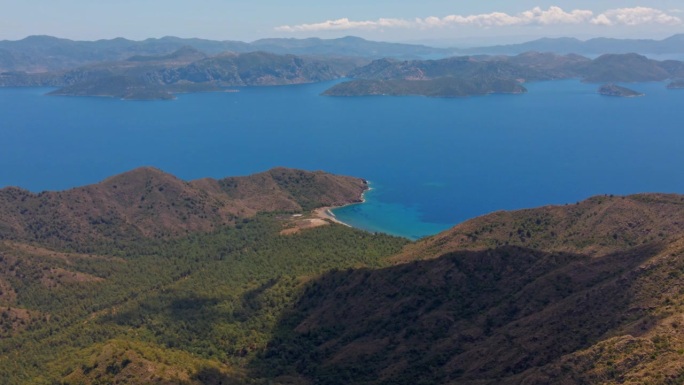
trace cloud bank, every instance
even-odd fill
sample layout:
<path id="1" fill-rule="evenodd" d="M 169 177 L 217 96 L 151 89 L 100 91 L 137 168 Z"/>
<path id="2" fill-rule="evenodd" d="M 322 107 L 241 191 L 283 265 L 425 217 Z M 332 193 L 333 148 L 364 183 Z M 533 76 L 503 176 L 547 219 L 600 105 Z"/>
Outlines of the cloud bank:
<path id="1" fill-rule="evenodd" d="M 276 27 L 277 32 L 307 32 L 364 29 L 369 30 L 391 28 L 402 28 L 425 29 L 455 26 L 473 26 L 485 28 L 496 27 L 535 25 L 540 26 L 570 24 L 586 24 L 602 26 L 635 26 L 647 24 L 676 25 L 682 25 L 682 20 L 678 17 L 673 15 L 674 11 L 667 12 L 662 10 L 646 7 L 612 9 L 596 15 L 592 10 L 583 10 L 579 9 L 568 11 L 556 6 L 552 6 L 545 10 L 539 7 L 513 15 L 500 12 L 472 15 L 450 15 L 443 17 L 435 17 L 417 18 L 413 20 L 390 18 L 383 18 L 375 20 L 357 21 L 344 18 L 309 24 L 287 25 Z"/>
<path id="2" fill-rule="evenodd" d="M 623 8 L 610 10 L 597 16 L 591 20 L 592 24 L 608 26 L 618 25 L 635 26 L 646 24 L 681 25 L 683 21 L 678 17 L 669 14 L 661 10 L 645 7 L 636 7 L 634 8 Z"/>

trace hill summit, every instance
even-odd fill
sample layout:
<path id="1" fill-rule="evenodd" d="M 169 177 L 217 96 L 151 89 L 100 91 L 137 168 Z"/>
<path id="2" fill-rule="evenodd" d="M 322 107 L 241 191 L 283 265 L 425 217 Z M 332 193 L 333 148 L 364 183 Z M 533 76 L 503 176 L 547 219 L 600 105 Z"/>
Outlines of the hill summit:
<path id="1" fill-rule="evenodd" d="M 337 206 L 359 201 L 362 193 L 368 187 L 362 179 L 332 175 L 327 173 L 278 168 L 247 177 L 231 177 L 217 180 L 209 178 L 187 182 L 155 168 L 143 167 L 106 179 L 100 183 L 58 192 L 43 192 L 38 194 L 12 187 L 0 190 L 0 236 L 4 239 L 38 242 L 52 245 L 81 244 L 109 238 L 136 239 L 141 236 L 151 238 L 176 237 L 197 231 L 208 232 L 241 219 L 252 217 L 259 212 L 278 212 L 299 213 L 323 206 Z"/>

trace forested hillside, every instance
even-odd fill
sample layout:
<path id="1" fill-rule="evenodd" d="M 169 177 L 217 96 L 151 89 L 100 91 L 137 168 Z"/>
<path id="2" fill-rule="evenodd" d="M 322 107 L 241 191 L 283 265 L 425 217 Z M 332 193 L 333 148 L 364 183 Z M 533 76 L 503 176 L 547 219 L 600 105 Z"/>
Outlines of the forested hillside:
<path id="1" fill-rule="evenodd" d="M 247 364 L 257 351 L 264 351 L 283 310 L 295 299 L 306 283 L 326 271 L 356 267 L 380 267 L 385 257 L 399 251 L 407 241 L 389 236 L 369 234 L 340 225 L 321 226 L 291 235 L 281 235 L 282 230 L 301 218 L 292 216 L 322 206 L 344 204 L 358 200 L 366 187 L 361 179 L 279 168 L 254 176 L 186 182 L 155 169 L 140 169 L 108 179 L 99 184 L 62 192 L 34 194 L 13 188 L 3 190 L 3 230 L 0 245 L 0 380 L 2 384 L 158 383 L 225 384 L 228 379 L 247 380 Z M 34 232 L 35 223 L 43 223 L 43 232 Z M 94 215 L 110 215 L 104 220 Z"/>
<path id="2" fill-rule="evenodd" d="M 436 236 L 412 243 L 400 238 L 364 232 L 314 217 L 311 209 L 358 201 L 367 186 L 362 179 L 282 168 L 246 177 L 184 181 L 156 169 L 144 168 L 107 179 L 100 184 L 64 191 L 35 194 L 15 188 L 3 189 L 0 195 L 0 384 L 473 384 L 680 384 L 684 378 L 683 285 L 684 257 L 684 196 L 671 194 L 643 194 L 624 197 L 598 196 L 576 204 L 491 214 L 468 221 Z"/>

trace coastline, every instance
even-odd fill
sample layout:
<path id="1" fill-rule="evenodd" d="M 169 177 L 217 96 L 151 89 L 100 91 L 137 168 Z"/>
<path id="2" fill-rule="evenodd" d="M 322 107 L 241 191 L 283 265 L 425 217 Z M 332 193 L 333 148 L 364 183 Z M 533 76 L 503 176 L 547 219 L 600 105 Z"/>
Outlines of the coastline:
<path id="1" fill-rule="evenodd" d="M 372 190 L 371 183 L 370 181 L 367 181 L 368 188 L 361 194 L 360 202 L 355 202 L 339 206 L 330 206 L 322 207 L 318 208 L 313 211 L 315 217 L 326 220 L 352 228 L 355 227 L 338 219 L 337 218 L 334 213 L 333 210 L 354 205 L 366 203 L 365 193 Z"/>
<path id="2" fill-rule="evenodd" d="M 327 220 L 339 224 L 349 227 L 353 227 L 352 226 L 337 219 L 332 210 L 336 208 L 345 207 L 346 206 L 328 207 L 322 207 L 314 210 L 314 216 L 320 219 Z"/>

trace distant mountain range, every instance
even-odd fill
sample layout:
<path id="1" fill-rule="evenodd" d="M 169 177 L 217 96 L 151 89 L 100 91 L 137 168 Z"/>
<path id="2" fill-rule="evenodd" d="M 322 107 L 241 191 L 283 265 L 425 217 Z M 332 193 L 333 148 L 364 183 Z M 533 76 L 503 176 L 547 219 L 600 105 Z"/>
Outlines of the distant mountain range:
<path id="1" fill-rule="evenodd" d="M 310 56 L 342 56 L 374 59 L 386 57 L 413 58 L 428 56 L 448 56 L 452 50 L 428 47 L 421 45 L 375 42 L 355 37 L 347 37 L 336 39 L 264 39 L 249 43 L 234 41 L 217 41 L 201 39 L 185 39 L 174 37 L 136 41 L 120 38 L 109 40 L 87 41 L 76 41 L 48 36 L 32 36 L 18 41 L 0 41 L 0 72 L 15 71 L 40 72 L 62 70 L 99 62 L 126 60 L 136 55 L 149 56 L 167 55 L 184 47 L 191 47 L 208 55 L 215 55 L 228 52 L 241 53 L 261 51 L 279 54 L 288 54 Z"/>
<path id="2" fill-rule="evenodd" d="M 92 41 L 76 41 L 48 36 L 32 36 L 16 41 L 0 41 L 0 72 L 14 71 L 41 72 L 68 69 L 98 62 L 126 60 L 135 55 L 152 56 L 169 54 L 185 46 L 192 47 L 208 55 L 230 52 L 239 53 L 262 51 L 274 53 L 310 56 L 344 56 L 371 59 L 387 58 L 412 59 L 441 58 L 457 55 L 486 54 L 517 54 L 530 51 L 595 55 L 607 53 L 684 54 L 684 33 L 661 40 L 644 40 L 599 38 L 583 41 L 572 38 L 546 38 L 519 44 L 462 49 L 456 48 L 437 48 L 424 45 L 380 42 L 371 41 L 351 36 L 334 39 L 321 39 L 317 38 L 297 39 L 272 38 L 259 40 L 249 43 L 238 41 L 218 41 L 202 39 L 187 39 L 175 37 L 152 38 L 141 41 L 133 41 L 122 38 Z"/>
<path id="3" fill-rule="evenodd" d="M 584 41 L 573 38 L 544 38 L 520 44 L 489 46 L 464 49 L 457 50 L 463 54 L 518 54 L 530 51 L 559 53 L 563 54 L 574 53 L 588 55 L 599 55 L 607 53 L 629 53 L 652 54 L 684 54 L 684 34 L 678 34 L 662 40 L 637 39 L 594 38 Z"/>

